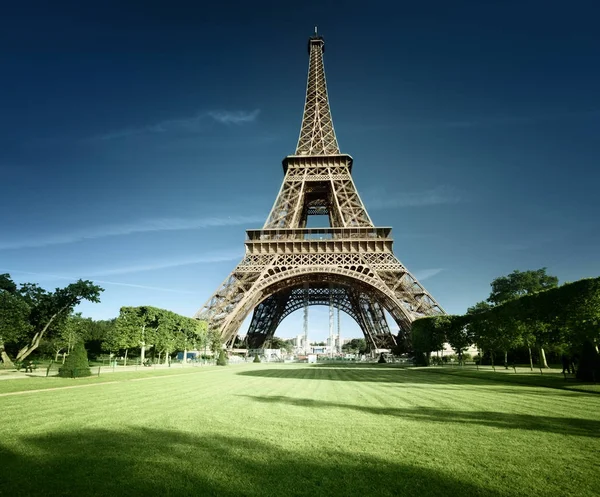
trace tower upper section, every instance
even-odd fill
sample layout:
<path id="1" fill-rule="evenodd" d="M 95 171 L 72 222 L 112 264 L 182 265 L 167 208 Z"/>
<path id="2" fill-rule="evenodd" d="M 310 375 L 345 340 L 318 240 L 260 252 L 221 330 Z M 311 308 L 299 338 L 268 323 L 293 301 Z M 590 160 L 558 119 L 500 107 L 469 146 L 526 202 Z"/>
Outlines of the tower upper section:
<path id="1" fill-rule="evenodd" d="M 309 58 L 309 65 L 305 105 L 299 139 L 295 155 L 332 155 L 340 153 L 334 129 L 329 105 L 323 61 L 324 41 L 322 37 L 315 34 L 309 38 L 308 44 Z"/>

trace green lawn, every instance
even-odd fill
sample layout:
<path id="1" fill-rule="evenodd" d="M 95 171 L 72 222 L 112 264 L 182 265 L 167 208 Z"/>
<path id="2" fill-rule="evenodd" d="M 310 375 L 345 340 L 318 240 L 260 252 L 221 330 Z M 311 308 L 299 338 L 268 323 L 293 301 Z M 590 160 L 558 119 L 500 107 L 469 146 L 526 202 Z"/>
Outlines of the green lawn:
<path id="1" fill-rule="evenodd" d="M 294 495 L 379 496 L 600 496 L 600 394 L 563 389 L 519 383 L 507 377 L 438 369 L 425 370 L 372 365 L 286 365 L 250 364 L 223 368 L 212 367 L 142 373 L 124 373 L 79 380 L 48 378 L 0 381 L 0 392 L 14 392 L 0 397 L 0 495 L 145 496 L 217 495 L 222 496 Z M 18 390 L 78 385 L 82 388 L 35 391 L 14 395 Z"/>

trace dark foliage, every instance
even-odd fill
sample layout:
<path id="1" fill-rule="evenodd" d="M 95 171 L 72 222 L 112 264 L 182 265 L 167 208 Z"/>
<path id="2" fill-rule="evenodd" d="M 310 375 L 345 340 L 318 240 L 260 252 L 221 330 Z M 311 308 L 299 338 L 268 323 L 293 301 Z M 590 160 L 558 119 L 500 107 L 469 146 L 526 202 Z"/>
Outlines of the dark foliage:
<path id="1" fill-rule="evenodd" d="M 218 357 L 217 361 L 217 365 L 220 366 L 227 366 L 228 362 L 227 356 L 225 350 L 221 350 Z"/>
<path id="2" fill-rule="evenodd" d="M 67 357 L 64 365 L 59 370 L 59 376 L 62 377 L 74 378 L 79 377 L 91 376 L 87 354 L 83 342 L 78 342 L 73 348 L 71 352 Z"/>

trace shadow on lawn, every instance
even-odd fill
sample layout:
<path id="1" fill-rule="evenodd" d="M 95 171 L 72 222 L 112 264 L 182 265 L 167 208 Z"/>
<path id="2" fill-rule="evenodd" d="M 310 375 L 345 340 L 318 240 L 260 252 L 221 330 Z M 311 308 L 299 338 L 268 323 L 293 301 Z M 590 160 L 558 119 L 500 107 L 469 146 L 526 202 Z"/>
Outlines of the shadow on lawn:
<path id="1" fill-rule="evenodd" d="M 485 384 L 498 385 L 498 381 L 484 377 L 457 376 L 450 374 L 433 374 L 428 371 L 414 370 L 403 368 L 384 366 L 380 367 L 370 364 L 343 367 L 337 365 L 333 366 L 319 365 L 302 368 L 292 368 L 280 367 L 241 371 L 235 374 L 246 376 L 270 378 L 323 380 L 338 381 L 348 381 L 407 384 L 456 384 L 460 385 L 471 384 L 481 385 Z"/>
<path id="2" fill-rule="evenodd" d="M 578 391 L 574 390 L 579 384 L 565 383 L 563 377 L 541 377 L 533 375 L 521 375 L 521 378 L 515 378 L 511 375 L 504 373 L 479 372 L 473 371 L 466 374 L 460 372 L 424 369 L 410 369 L 385 365 L 367 364 L 345 365 L 339 364 L 320 364 L 301 368 L 277 367 L 243 371 L 235 374 L 245 376 L 284 379 L 301 379 L 339 381 L 374 382 L 378 383 L 444 385 L 459 385 L 494 386 L 494 391 L 499 391 L 499 387 L 517 387 L 513 390 L 504 388 L 503 393 L 520 393 L 518 388 L 525 387 L 534 388 L 538 387 L 551 388 L 555 390 L 554 396 L 559 391 L 567 392 L 566 388 L 569 387 L 567 395 L 576 395 L 597 396 L 595 392 Z"/>
<path id="3" fill-rule="evenodd" d="M 567 435 L 583 436 L 595 438 L 600 438 L 600 421 L 572 418 L 541 416 L 483 411 L 456 411 L 434 408 L 423 407 L 411 408 L 393 408 L 360 406 L 308 399 L 279 396 L 252 396 L 248 395 L 244 396 L 259 402 L 270 403 L 282 403 L 290 405 L 313 408 L 337 408 L 348 409 L 370 414 L 395 416 L 410 420 L 465 424 L 471 425 L 476 424 L 497 428 L 530 430 Z"/>
<path id="4" fill-rule="evenodd" d="M 301 453 L 284 450 L 275 445 L 237 436 L 201 436 L 175 431 L 133 428 L 120 431 L 88 429 L 77 432 L 59 432 L 22 438 L 17 449 L 0 445 L 0 495 L 53 495 L 87 497 L 113 495 L 152 496 L 156 495 L 175 496 L 249 496 L 272 495 L 414 496 L 418 495 L 437 496 L 460 495 L 498 497 L 497 491 L 476 486 L 467 480 L 409 465 L 368 456 L 337 452 Z"/>

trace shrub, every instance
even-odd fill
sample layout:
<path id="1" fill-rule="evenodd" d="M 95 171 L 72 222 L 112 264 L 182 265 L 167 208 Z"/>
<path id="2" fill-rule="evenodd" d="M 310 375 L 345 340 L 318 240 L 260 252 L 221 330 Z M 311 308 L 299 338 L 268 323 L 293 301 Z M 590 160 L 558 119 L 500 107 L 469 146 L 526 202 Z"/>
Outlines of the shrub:
<path id="1" fill-rule="evenodd" d="M 221 350 L 218 357 L 217 361 L 217 365 L 220 366 L 225 366 L 229 363 L 228 362 L 227 356 L 225 350 Z"/>
<path id="2" fill-rule="evenodd" d="M 78 342 L 73 348 L 71 352 L 67 357 L 63 366 L 59 370 L 58 376 L 71 378 L 91 376 L 91 372 L 89 366 L 87 354 L 83 342 Z"/>
<path id="3" fill-rule="evenodd" d="M 253 361 L 253 363 L 261 363 L 261 361 L 258 355 L 259 354 L 255 354 Z"/>

